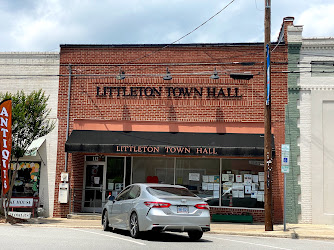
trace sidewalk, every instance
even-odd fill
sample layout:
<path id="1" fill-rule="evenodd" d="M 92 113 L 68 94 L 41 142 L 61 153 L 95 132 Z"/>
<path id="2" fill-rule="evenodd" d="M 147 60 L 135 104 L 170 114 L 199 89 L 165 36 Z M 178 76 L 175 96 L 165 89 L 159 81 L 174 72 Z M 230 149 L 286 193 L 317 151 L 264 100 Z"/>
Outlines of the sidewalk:
<path id="1" fill-rule="evenodd" d="M 286 224 L 286 231 L 283 230 L 283 225 L 274 225 L 274 231 L 265 231 L 264 224 L 229 223 L 221 222 L 213 222 L 211 225 L 211 229 L 210 233 L 237 235 L 249 236 L 270 237 L 292 238 L 299 239 L 297 238 L 318 239 L 327 239 L 334 240 L 334 225 L 323 225 L 301 224 Z M 20 224 L 22 226 L 55 227 L 76 228 L 101 228 L 101 221 L 99 216 L 96 216 L 89 219 L 77 219 L 55 218 L 35 218 L 29 219 L 28 223 Z"/>

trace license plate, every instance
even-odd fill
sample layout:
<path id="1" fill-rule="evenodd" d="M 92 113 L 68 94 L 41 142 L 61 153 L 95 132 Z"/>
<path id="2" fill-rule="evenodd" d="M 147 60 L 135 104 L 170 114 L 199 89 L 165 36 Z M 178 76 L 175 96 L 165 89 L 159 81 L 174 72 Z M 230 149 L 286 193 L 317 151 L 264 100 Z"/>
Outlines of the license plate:
<path id="1" fill-rule="evenodd" d="M 188 206 L 177 206 L 177 213 L 184 213 L 182 214 L 188 213 Z"/>

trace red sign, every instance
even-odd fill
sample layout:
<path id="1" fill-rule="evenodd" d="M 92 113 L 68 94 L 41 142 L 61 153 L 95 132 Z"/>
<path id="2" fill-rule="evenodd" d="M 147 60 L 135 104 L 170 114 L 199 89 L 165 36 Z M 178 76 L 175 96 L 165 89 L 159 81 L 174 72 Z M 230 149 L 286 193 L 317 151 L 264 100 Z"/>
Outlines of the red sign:
<path id="1" fill-rule="evenodd" d="M 1 170 L 2 186 L 3 194 L 7 193 L 9 189 L 9 183 L 8 172 L 10 168 L 10 159 L 12 143 L 12 130 L 11 126 L 12 122 L 12 101 L 10 100 L 4 100 L 4 101 L 0 103 L 0 143 L 1 149 L 0 147 L 1 157 Z"/>

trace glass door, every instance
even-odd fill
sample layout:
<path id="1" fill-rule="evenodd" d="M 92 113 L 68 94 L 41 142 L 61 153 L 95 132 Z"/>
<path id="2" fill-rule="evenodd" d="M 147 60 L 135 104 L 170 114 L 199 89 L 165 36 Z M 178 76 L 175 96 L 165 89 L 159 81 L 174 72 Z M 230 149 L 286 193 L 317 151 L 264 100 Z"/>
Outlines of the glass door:
<path id="1" fill-rule="evenodd" d="M 84 185 L 83 206 L 83 212 L 87 212 L 100 213 L 102 212 L 102 207 L 104 204 L 105 190 L 104 185 L 105 167 L 105 163 L 100 162 L 92 163 L 86 162 L 85 169 L 85 181 Z"/>

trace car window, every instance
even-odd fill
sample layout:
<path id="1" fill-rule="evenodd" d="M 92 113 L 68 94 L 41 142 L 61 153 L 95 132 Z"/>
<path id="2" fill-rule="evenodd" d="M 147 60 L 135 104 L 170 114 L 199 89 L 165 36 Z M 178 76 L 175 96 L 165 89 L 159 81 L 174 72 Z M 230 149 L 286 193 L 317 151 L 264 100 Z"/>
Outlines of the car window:
<path id="1" fill-rule="evenodd" d="M 186 188 L 172 187 L 149 187 L 148 186 L 147 191 L 154 196 L 185 196 L 196 197 L 196 195 L 191 192 L 187 189 Z"/>
<path id="2" fill-rule="evenodd" d="M 131 187 L 128 187 L 122 191 L 117 197 L 115 200 L 118 201 L 129 199 L 128 198 L 129 191 Z"/>
<path id="3" fill-rule="evenodd" d="M 140 193 L 140 187 L 138 185 L 134 185 L 129 192 L 128 198 L 130 199 L 134 199 L 138 197 L 139 197 Z"/>

